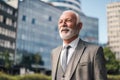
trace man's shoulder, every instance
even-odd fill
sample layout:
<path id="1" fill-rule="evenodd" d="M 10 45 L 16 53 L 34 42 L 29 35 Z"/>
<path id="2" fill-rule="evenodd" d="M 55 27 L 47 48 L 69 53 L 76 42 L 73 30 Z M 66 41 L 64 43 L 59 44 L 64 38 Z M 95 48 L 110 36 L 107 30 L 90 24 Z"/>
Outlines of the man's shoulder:
<path id="1" fill-rule="evenodd" d="M 86 48 L 85 49 L 86 52 L 90 54 L 88 55 L 93 55 L 93 56 L 99 53 L 103 52 L 103 48 L 99 45 L 98 44 L 94 44 L 87 42 L 82 42 L 84 43 Z"/>
<path id="2" fill-rule="evenodd" d="M 83 41 L 83 43 L 87 46 L 85 47 L 93 49 L 95 48 L 99 48 L 102 47 L 97 44 L 94 44 L 89 42 Z"/>
<path id="3" fill-rule="evenodd" d="M 57 47 L 52 50 L 52 52 L 57 51 L 60 49 L 61 49 L 62 45 L 61 45 Z"/>
<path id="4" fill-rule="evenodd" d="M 90 47 L 97 47 L 95 48 L 101 47 L 99 45 L 91 43 L 88 43 L 87 46 Z"/>

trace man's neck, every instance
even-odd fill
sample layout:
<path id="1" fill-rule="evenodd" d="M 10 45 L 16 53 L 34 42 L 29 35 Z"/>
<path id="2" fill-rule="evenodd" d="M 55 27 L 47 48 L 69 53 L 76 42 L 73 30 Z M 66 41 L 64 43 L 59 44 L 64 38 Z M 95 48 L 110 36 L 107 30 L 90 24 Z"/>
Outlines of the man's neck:
<path id="1" fill-rule="evenodd" d="M 66 45 L 70 43 L 77 38 L 78 38 L 78 35 L 74 36 L 72 38 L 65 40 L 63 40 L 64 44 L 66 44 Z"/>

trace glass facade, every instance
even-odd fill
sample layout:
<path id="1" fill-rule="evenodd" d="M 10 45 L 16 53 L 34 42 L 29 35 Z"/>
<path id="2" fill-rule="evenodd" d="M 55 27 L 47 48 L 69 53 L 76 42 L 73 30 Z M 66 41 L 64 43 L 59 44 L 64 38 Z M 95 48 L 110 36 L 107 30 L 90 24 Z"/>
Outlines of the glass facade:
<path id="1" fill-rule="evenodd" d="M 18 10 L 18 25 L 17 34 L 16 49 L 17 47 L 16 56 L 16 63 L 19 63 L 22 58 L 22 55 L 25 54 L 34 54 L 39 52 L 42 57 L 43 60 L 45 64 L 44 65 L 45 67 L 50 69 L 50 64 L 51 66 L 50 59 L 50 53 L 52 49 L 58 46 L 61 42 L 61 40 L 59 36 L 57 24 L 58 19 L 62 11 L 54 7 L 39 0 L 21 0 L 23 1 L 19 1 Z"/>
<path id="2" fill-rule="evenodd" d="M 83 26 L 81 31 L 80 32 L 80 37 L 84 40 L 91 43 L 96 44 L 98 44 L 99 38 L 98 37 L 99 33 L 98 28 L 98 19 L 97 18 L 85 16 L 83 13 L 80 13 L 81 21 L 83 22 Z"/>

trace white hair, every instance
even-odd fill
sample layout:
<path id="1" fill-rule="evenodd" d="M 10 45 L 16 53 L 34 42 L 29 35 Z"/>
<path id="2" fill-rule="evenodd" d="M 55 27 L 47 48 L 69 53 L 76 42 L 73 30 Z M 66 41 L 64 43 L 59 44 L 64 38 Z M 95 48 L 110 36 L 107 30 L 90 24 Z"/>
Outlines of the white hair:
<path id="1" fill-rule="evenodd" d="M 63 11 L 62 15 L 63 14 L 67 12 L 71 12 L 76 15 L 77 20 L 77 24 L 81 22 L 80 17 L 78 13 L 72 10 L 65 10 L 67 11 Z"/>

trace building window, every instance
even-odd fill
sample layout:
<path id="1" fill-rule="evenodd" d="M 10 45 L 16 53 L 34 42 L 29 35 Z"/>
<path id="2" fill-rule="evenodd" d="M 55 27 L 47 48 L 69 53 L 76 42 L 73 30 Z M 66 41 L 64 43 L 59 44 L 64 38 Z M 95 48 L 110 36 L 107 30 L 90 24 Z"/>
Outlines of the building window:
<path id="1" fill-rule="evenodd" d="M 31 23 L 34 24 L 35 24 L 35 19 L 33 18 Z"/>
<path id="2" fill-rule="evenodd" d="M 3 23 L 6 24 L 6 18 L 3 18 Z"/>
<path id="3" fill-rule="evenodd" d="M 6 10 L 7 12 L 8 13 L 11 15 L 13 15 L 13 10 L 9 8 Z"/>
<path id="4" fill-rule="evenodd" d="M 0 2 L 0 10 L 2 6 Z"/>
<path id="5" fill-rule="evenodd" d="M 16 33 L 12 31 L 5 29 L 0 27 L 0 34 L 2 34 L 6 36 L 8 36 L 14 38 L 16 37 Z"/>
<path id="6" fill-rule="evenodd" d="M 10 18 L 6 18 L 6 24 L 12 26 L 12 20 Z"/>
<path id="7" fill-rule="evenodd" d="M 52 21 L 52 17 L 50 15 L 48 18 L 48 21 Z"/>
<path id="8" fill-rule="evenodd" d="M 15 16 L 16 18 L 18 14 L 17 13 L 16 11 L 14 15 L 15 15 Z"/>
<path id="9" fill-rule="evenodd" d="M 3 22 L 3 17 L 4 16 L 0 15 L 0 22 Z"/>
<path id="10" fill-rule="evenodd" d="M 14 27 L 18 26 L 17 25 L 16 21 L 14 21 L 13 24 Z"/>
<path id="11" fill-rule="evenodd" d="M 26 16 L 24 15 L 23 14 L 22 21 L 26 21 Z"/>

